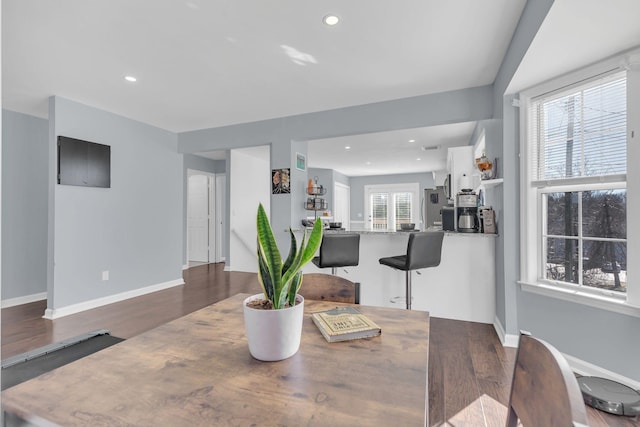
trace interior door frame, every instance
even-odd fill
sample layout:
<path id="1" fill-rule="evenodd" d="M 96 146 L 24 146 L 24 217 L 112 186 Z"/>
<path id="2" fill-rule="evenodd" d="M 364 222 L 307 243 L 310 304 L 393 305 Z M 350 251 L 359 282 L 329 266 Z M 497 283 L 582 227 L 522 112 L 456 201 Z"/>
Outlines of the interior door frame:
<path id="1" fill-rule="evenodd" d="M 221 174 L 217 174 L 193 169 L 187 169 L 187 186 L 189 186 L 189 177 L 196 175 L 202 175 L 207 177 L 208 197 L 208 210 L 207 233 L 208 235 L 207 256 L 208 263 L 221 262 L 221 227 L 218 220 L 222 207 L 222 202 L 216 190 L 217 182 Z M 186 214 L 187 222 L 187 226 L 186 260 L 188 265 L 190 260 L 189 253 L 189 204 L 187 200 L 187 210 Z M 189 197 L 189 188 L 187 188 L 187 197 Z"/>

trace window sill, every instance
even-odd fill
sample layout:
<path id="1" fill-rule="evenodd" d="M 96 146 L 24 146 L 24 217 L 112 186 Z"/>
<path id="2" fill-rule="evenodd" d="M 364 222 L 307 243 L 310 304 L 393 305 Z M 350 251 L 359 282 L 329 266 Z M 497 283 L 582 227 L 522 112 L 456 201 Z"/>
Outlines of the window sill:
<path id="1" fill-rule="evenodd" d="M 640 307 L 631 305 L 626 301 L 622 299 L 603 295 L 598 295 L 576 290 L 560 288 L 556 286 L 539 283 L 531 283 L 518 281 L 523 291 L 545 296 L 571 302 L 590 306 L 596 308 L 636 317 L 640 317 Z"/>

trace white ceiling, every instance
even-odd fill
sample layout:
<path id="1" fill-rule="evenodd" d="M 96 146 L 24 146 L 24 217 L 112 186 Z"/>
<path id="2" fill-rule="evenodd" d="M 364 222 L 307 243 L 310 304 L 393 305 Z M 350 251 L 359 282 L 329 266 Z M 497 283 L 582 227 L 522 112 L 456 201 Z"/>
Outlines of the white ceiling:
<path id="1" fill-rule="evenodd" d="M 311 1 L 289 0 L 120 0 L 98 1 L 76 0 L 3 0 L 2 5 L 3 107 L 46 118 L 48 96 L 57 95 L 175 132 L 221 126 L 489 84 L 493 81 L 526 0 L 455 0 L 403 0 L 373 3 L 369 0 L 333 0 Z M 339 15 L 343 20 L 333 28 L 322 24 L 322 17 L 330 13 Z M 125 74 L 138 77 L 136 84 L 123 81 Z"/>
<path id="2" fill-rule="evenodd" d="M 522 61 L 508 88 L 508 93 L 515 93 L 571 71 L 578 69 L 618 53 L 640 46 L 640 0 L 556 0 Z"/>
<path id="3" fill-rule="evenodd" d="M 373 3 L 369 0 L 305 2 L 297 0 L 120 0 L 98 1 L 76 0 L 3 0 L 2 5 L 2 108 L 47 118 L 47 97 L 57 95 L 175 132 L 221 126 L 489 84 L 493 82 L 526 0 L 455 0 L 406 0 Z M 515 91 L 628 48 L 640 45 L 639 0 L 556 0 L 508 90 Z M 442 137 L 441 147 L 456 139 L 469 143 L 471 123 L 427 129 L 352 137 L 353 154 L 365 139 L 374 165 L 384 158 L 393 158 L 381 173 L 409 171 L 415 165 L 414 154 L 402 141 L 414 138 L 421 147 Z M 317 149 L 310 143 L 308 166 L 326 165 L 323 154 L 336 161 L 335 150 Z M 328 13 L 338 14 L 343 20 L 335 27 L 327 27 L 320 21 Z M 424 170 L 443 169 L 426 163 L 443 157 L 442 152 L 430 152 L 429 160 L 421 160 Z M 345 138 L 321 141 L 322 147 L 347 145 Z M 392 156 L 378 148 L 391 143 L 394 155 L 407 152 L 407 159 Z M 345 164 L 341 172 L 350 175 L 362 174 L 361 164 L 349 172 Z M 124 82 L 124 75 L 136 75 L 138 83 Z"/>
<path id="4" fill-rule="evenodd" d="M 308 163 L 310 167 L 333 169 L 349 176 L 359 176 L 425 172 L 445 170 L 448 147 L 467 145 L 476 126 L 476 122 L 464 123 L 368 134 L 310 141 L 308 145 Z"/>

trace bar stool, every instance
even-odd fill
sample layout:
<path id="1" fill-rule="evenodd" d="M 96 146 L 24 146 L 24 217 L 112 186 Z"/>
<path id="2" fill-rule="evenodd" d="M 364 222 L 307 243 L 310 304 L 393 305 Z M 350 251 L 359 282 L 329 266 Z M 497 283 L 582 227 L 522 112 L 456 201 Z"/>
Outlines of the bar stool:
<path id="1" fill-rule="evenodd" d="M 324 233 L 319 251 L 319 256 L 312 259 L 313 263 L 320 268 L 331 268 L 334 275 L 336 275 L 337 267 L 356 266 L 359 264 L 359 247 L 360 235 L 351 233 Z"/>
<path id="2" fill-rule="evenodd" d="M 411 271 L 429 267 L 434 267 L 439 265 L 441 260 L 441 254 L 444 232 L 440 231 L 430 231 L 426 232 L 412 232 L 409 236 L 406 255 L 402 255 L 382 258 L 379 259 L 379 263 L 406 272 L 406 306 L 407 310 L 411 310 Z M 395 302 L 403 297 L 397 297 L 391 300 Z"/>

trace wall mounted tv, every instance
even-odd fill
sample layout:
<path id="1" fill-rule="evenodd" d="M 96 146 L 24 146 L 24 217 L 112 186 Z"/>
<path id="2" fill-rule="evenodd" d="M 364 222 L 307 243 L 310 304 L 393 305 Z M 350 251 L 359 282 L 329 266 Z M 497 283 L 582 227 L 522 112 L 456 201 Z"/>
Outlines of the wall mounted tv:
<path id="1" fill-rule="evenodd" d="M 110 188 L 110 146 L 62 136 L 58 136 L 58 184 L 91 187 L 95 187 Z"/>

